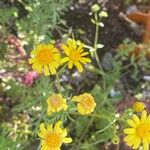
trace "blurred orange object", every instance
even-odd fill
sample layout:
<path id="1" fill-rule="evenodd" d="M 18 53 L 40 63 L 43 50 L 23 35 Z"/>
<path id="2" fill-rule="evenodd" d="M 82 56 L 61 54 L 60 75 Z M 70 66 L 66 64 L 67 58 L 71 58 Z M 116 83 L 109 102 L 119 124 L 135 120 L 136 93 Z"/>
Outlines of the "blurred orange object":
<path id="1" fill-rule="evenodd" d="M 138 12 L 134 12 L 126 16 L 129 18 L 129 19 L 137 23 L 143 24 L 145 27 L 145 31 L 143 37 L 143 44 L 149 43 L 150 41 L 150 10 L 148 13 L 144 13 L 137 11 Z M 137 57 L 139 56 L 141 50 L 143 50 L 142 47 L 137 46 L 134 51 L 135 52 L 130 53 L 133 54 Z M 146 52 L 146 56 L 149 60 L 150 58 L 150 52 L 147 48 Z"/>

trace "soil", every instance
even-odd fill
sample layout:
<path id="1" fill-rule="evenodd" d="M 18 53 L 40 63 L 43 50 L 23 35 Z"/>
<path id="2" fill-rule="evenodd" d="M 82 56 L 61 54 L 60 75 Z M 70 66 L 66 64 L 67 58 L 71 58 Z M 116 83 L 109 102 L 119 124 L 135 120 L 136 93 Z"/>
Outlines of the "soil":
<path id="1" fill-rule="evenodd" d="M 127 6 L 125 6 L 123 1 L 121 0 L 113 0 L 109 1 L 105 0 L 87 0 L 85 3 L 81 4 L 76 1 L 74 3 L 70 8 L 70 9 L 69 13 L 66 13 L 65 17 L 69 26 L 76 30 L 81 29 L 86 33 L 82 35 L 77 34 L 77 38 L 79 36 L 81 40 L 90 45 L 92 45 L 94 40 L 95 27 L 94 26 L 91 22 L 91 17 L 89 14 L 91 11 L 91 6 L 97 2 L 99 2 L 102 9 L 107 11 L 109 15 L 109 17 L 108 18 L 103 20 L 105 27 L 100 29 L 99 43 L 101 43 L 105 45 L 105 47 L 100 51 L 102 52 L 113 51 L 111 50 L 118 47 L 118 46 L 124 39 L 129 38 L 133 40 L 134 41 L 139 42 L 141 41 L 141 37 L 136 35 L 136 34 L 132 29 L 128 23 L 120 18 L 119 15 L 120 11 L 125 13 Z"/>

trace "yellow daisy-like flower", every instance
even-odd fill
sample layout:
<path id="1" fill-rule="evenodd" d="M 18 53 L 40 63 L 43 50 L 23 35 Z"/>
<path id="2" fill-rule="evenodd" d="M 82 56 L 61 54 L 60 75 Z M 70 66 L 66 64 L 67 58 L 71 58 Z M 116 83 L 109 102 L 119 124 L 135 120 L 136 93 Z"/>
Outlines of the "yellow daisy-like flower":
<path id="1" fill-rule="evenodd" d="M 72 39 L 68 39 L 67 44 L 68 45 L 62 44 L 62 48 L 67 56 L 68 57 L 66 57 L 62 59 L 62 63 L 68 62 L 69 60 L 68 67 L 70 69 L 72 69 L 73 65 L 75 65 L 79 71 L 80 72 L 84 71 L 83 70 L 83 68 L 82 64 L 85 64 L 90 62 L 92 61 L 88 58 L 86 57 L 84 57 L 90 53 L 88 52 L 84 52 L 83 46 L 85 45 L 82 43 L 78 46 L 77 47 L 77 43 L 76 41 Z"/>
<path id="2" fill-rule="evenodd" d="M 83 115 L 89 114 L 93 112 L 95 107 L 96 107 L 96 104 L 94 99 L 91 94 L 87 93 L 85 93 L 78 96 L 74 96 L 73 98 L 73 102 L 74 101 L 78 102 L 77 107 L 79 113 Z"/>
<path id="3" fill-rule="evenodd" d="M 142 112 L 145 108 L 145 104 L 142 102 L 138 102 L 140 101 L 136 102 L 135 102 L 133 106 L 134 111 L 137 112 Z"/>
<path id="4" fill-rule="evenodd" d="M 39 131 L 38 135 L 41 139 L 41 150 L 60 150 L 61 148 L 62 143 L 71 143 L 72 141 L 72 139 L 65 136 L 67 136 L 67 130 L 65 129 L 60 128 L 60 127 L 62 123 L 63 122 L 59 121 L 55 124 L 54 128 L 52 124 L 49 124 L 47 127 L 47 129 L 45 128 L 44 123 L 40 124 L 40 133 Z"/>
<path id="5" fill-rule="evenodd" d="M 63 97 L 59 94 L 54 94 L 48 98 L 47 101 L 48 106 L 47 111 L 48 115 L 51 115 L 52 112 L 58 112 L 62 110 L 62 109 L 66 111 L 68 107 L 68 105 L 66 103 L 66 99 L 62 98 Z"/>
<path id="6" fill-rule="evenodd" d="M 147 116 L 147 112 L 144 110 L 142 113 L 141 117 L 140 119 L 137 115 L 133 114 L 132 119 L 128 119 L 127 122 L 127 123 L 132 127 L 124 129 L 124 133 L 128 135 L 124 138 L 124 140 L 127 144 L 129 146 L 133 148 L 134 149 L 138 149 L 142 143 L 144 150 L 149 150 L 150 138 L 150 115 Z"/>
<path id="7" fill-rule="evenodd" d="M 61 63 L 60 53 L 58 49 L 53 46 L 55 45 L 49 44 L 41 44 L 39 45 L 35 48 L 35 49 L 31 51 L 31 57 L 33 57 L 29 59 L 29 63 L 33 65 L 32 66 L 33 70 L 35 70 L 39 73 L 40 73 L 41 75 L 42 71 L 44 71 L 44 75 L 47 76 L 51 74 L 52 74 L 52 75 L 56 73 L 56 69 L 58 68 Z"/>

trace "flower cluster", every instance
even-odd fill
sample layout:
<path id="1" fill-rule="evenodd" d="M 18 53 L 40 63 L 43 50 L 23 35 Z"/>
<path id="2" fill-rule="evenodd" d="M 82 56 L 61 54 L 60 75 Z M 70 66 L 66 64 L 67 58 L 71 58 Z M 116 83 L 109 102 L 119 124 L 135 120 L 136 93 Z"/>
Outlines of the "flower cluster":
<path id="1" fill-rule="evenodd" d="M 45 128 L 43 122 L 40 126 L 40 131 L 38 134 L 41 139 L 42 149 L 43 150 L 51 149 L 56 150 L 60 149 L 62 143 L 69 143 L 73 140 L 70 138 L 66 138 L 67 134 L 67 130 L 65 129 L 61 129 L 60 126 L 62 123 L 63 122 L 59 121 L 55 124 L 54 129 L 52 124 L 47 125 L 47 129 Z M 78 102 L 77 107 L 78 112 L 82 115 L 86 115 L 91 113 L 93 112 L 96 105 L 95 101 L 91 94 L 87 93 L 85 93 L 78 96 L 75 96 L 71 99 L 74 101 Z M 59 112 L 63 110 L 66 111 L 67 111 L 68 106 L 67 101 L 61 94 L 52 94 L 47 100 L 48 108 L 47 106 L 47 111 L 48 115 L 51 115 L 53 113 Z"/>
<path id="2" fill-rule="evenodd" d="M 66 56 L 63 58 L 62 59 L 61 53 L 54 45 L 50 44 L 39 44 L 35 49 L 31 51 L 31 58 L 29 59 L 29 63 L 32 64 L 32 68 L 40 74 L 44 72 L 45 77 L 46 76 L 48 76 L 51 74 L 53 75 L 57 73 L 57 71 L 58 67 L 67 62 L 68 62 L 68 68 L 71 69 L 74 67 L 72 66 L 76 66 L 80 73 L 81 72 L 83 71 L 83 65 L 81 64 L 85 64 L 91 62 L 91 60 L 85 56 L 89 54 L 89 52 L 84 52 L 84 44 L 82 43 L 78 46 L 76 41 L 73 39 L 68 39 L 67 42 L 67 44 L 62 44 L 62 46 L 61 47 L 64 52 Z"/>
<path id="3" fill-rule="evenodd" d="M 29 64 L 31 64 L 33 69 L 34 70 L 40 74 L 44 74 L 46 76 L 57 74 L 56 75 L 58 79 L 58 73 L 57 69 L 64 64 L 68 62 L 68 69 L 72 69 L 75 65 L 79 72 L 83 72 L 83 65 L 92 61 L 90 59 L 86 57 L 89 53 L 84 51 L 84 44 L 80 42 L 80 44 L 76 44 L 78 42 L 73 39 L 68 39 L 66 44 L 61 44 L 61 48 L 64 52 L 62 54 L 67 56 L 62 57 L 61 51 L 57 49 L 54 45 L 50 44 L 41 44 L 37 45 L 35 49 L 31 51 L 31 57 L 29 60 Z M 61 128 L 62 122 L 63 121 L 58 121 L 55 125 L 51 124 L 47 125 L 46 129 L 44 123 L 40 124 L 40 131 L 38 134 L 41 139 L 41 150 L 60 150 L 62 144 L 64 143 L 68 143 L 72 142 L 72 138 L 67 138 L 67 130 Z M 69 111 L 66 113 L 68 113 L 72 112 L 67 108 L 71 108 L 69 103 L 67 103 L 67 99 L 65 98 L 60 94 L 52 94 L 47 100 L 47 113 L 50 117 L 53 113 L 57 113 L 63 111 Z M 85 93 L 78 96 L 74 96 L 72 99 L 72 104 L 75 100 L 78 103 L 76 108 L 81 115 L 85 115 L 89 114 L 93 112 L 96 106 L 95 100 L 94 99 L 91 94 L 87 93 Z M 61 93 L 61 87 L 58 92 Z"/>
<path id="4" fill-rule="evenodd" d="M 78 112 L 82 115 L 87 115 L 93 112 L 96 106 L 95 100 L 94 99 L 92 95 L 88 93 L 83 93 L 85 94 L 82 94 L 78 96 L 74 96 L 72 99 L 72 100 L 77 102 L 78 104 L 77 103 L 77 108 Z M 63 97 L 59 94 L 54 94 L 50 96 L 47 100 L 48 107 L 47 110 L 48 115 L 51 115 L 51 113 L 56 112 L 58 112 L 62 110 L 66 111 L 68 107 L 68 104 L 66 103 L 66 99 L 62 98 Z"/>

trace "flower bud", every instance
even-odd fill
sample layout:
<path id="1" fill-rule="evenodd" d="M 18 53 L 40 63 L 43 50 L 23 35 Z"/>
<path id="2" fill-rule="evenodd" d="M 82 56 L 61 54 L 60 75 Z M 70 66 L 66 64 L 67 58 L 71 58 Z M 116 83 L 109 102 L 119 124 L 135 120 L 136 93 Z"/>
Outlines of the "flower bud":
<path id="1" fill-rule="evenodd" d="M 99 13 L 99 17 L 108 17 L 108 15 L 106 11 L 102 11 Z"/>
<path id="2" fill-rule="evenodd" d="M 115 144 L 119 144 L 120 140 L 118 136 L 116 135 L 114 135 L 111 139 L 112 143 Z"/>
<path id="3" fill-rule="evenodd" d="M 92 12 L 96 12 L 100 10 L 100 6 L 98 4 L 94 4 L 91 8 Z"/>

